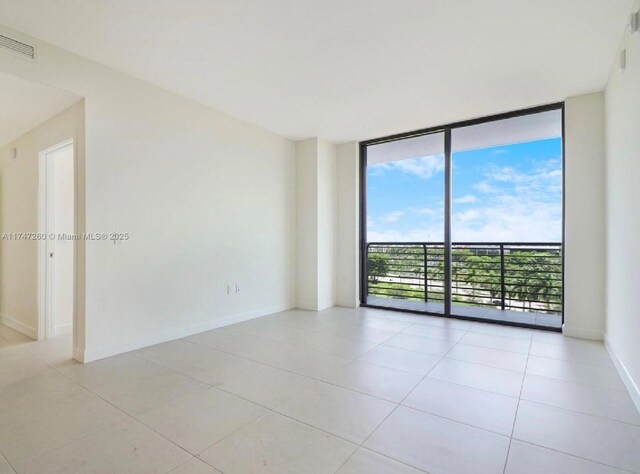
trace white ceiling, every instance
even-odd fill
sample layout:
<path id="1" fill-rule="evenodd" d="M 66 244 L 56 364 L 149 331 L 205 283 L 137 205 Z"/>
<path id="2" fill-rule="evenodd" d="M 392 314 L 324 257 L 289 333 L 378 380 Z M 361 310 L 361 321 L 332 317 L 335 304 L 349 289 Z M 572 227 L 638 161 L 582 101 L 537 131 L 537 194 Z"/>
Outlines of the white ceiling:
<path id="1" fill-rule="evenodd" d="M 77 95 L 11 75 L 0 72 L 0 147 L 4 146 L 67 108 L 80 99 Z"/>
<path id="2" fill-rule="evenodd" d="M 318 136 L 337 142 L 369 138 L 556 101 L 574 95 L 603 89 L 633 0 L 173 0 L 0 0 L 0 22 L 9 26 L 294 139 Z"/>

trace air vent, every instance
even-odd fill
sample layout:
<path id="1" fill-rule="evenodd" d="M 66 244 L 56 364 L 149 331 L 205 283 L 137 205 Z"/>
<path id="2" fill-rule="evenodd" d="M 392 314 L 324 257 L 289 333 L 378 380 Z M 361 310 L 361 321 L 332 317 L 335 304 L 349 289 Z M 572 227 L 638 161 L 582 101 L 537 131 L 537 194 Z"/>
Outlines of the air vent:
<path id="1" fill-rule="evenodd" d="M 3 35 L 0 35 L 0 49 L 7 50 L 22 57 L 31 59 L 35 59 L 35 47 L 33 46 Z"/>

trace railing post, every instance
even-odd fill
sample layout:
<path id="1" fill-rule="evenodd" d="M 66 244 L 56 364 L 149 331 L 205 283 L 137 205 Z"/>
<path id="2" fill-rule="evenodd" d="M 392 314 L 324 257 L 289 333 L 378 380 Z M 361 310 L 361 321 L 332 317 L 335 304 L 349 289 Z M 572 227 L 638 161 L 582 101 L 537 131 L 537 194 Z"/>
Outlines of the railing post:
<path id="1" fill-rule="evenodd" d="M 361 264 L 362 269 L 361 286 L 361 302 L 366 304 L 368 300 L 369 290 L 369 273 L 368 269 L 369 265 L 368 263 L 369 257 L 369 248 L 371 244 L 366 242 L 362 239 L 362 250 L 363 258 Z"/>
<path id="2" fill-rule="evenodd" d="M 501 310 L 505 310 L 506 285 L 505 280 L 505 264 L 504 245 L 500 243 L 500 251 L 501 271 L 500 275 L 501 275 L 500 281 L 501 285 Z"/>
<path id="3" fill-rule="evenodd" d="M 445 150 L 444 191 L 444 266 L 444 312 L 445 316 L 451 316 L 452 292 L 452 250 L 451 227 L 452 174 L 451 170 L 452 158 L 452 143 L 451 128 L 446 128 L 444 139 Z"/>
<path id="4" fill-rule="evenodd" d="M 428 250 L 427 244 L 423 244 L 424 266 L 423 280 L 424 284 L 424 298 L 425 302 L 428 302 L 428 282 L 427 278 L 428 260 Z"/>

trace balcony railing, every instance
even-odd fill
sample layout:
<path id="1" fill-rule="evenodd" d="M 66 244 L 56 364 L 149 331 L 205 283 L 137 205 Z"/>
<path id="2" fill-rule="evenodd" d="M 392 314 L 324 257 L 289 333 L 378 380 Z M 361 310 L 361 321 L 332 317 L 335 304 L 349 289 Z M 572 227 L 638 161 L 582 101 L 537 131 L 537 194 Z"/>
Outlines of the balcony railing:
<path id="1" fill-rule="evenodd" d="M 562 313 L 563 270 L 562 257 L 562 245 L 558 243 L 461 243 L 452 243 L 451 292 L 453 305 L 485 306 L 506 310 L 528 311 L 542 313 Z M 367 250 L 368 295 L 376 297 L 444 303 L 444 243 L 368 243 Z"/>

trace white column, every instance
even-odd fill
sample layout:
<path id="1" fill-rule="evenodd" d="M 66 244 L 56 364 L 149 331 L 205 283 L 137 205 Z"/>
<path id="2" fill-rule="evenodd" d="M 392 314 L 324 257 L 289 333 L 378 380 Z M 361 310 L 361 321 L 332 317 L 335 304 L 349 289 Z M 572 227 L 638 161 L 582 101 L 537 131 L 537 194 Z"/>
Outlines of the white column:
<path id="1" fill-rule="evenodd" d="M 604 93 L 596 93 L 568 98 L 565 102 L 565 207 L 565 321 L 563 331 L 565 335 L 591 339 L 603 339 L 605 316 L 605 251 L 606 247 L 605 228 L 605 156 Z"/>
<path id="2" fill-rule="evenodd" d="M 296 197 L 297 201 L 296 288 L 297 307 L 302 309 L 321 310 L 336 304 L 336 274 L 337 258 L 336 254 L 337 220 L 336 146 L 322 139 L 313 138 L 296 142 Z"/>
<path id="3" fill-rule="evenodd" d="M 357 307 L 359 303 L 359 156 L 358 142 L 350 142 L 337 146 L 337 182 L 338 204 L 337 227 L 337 261 L 336 298 L 338 306 Z"/>

